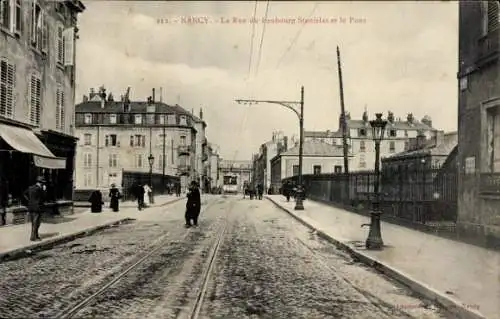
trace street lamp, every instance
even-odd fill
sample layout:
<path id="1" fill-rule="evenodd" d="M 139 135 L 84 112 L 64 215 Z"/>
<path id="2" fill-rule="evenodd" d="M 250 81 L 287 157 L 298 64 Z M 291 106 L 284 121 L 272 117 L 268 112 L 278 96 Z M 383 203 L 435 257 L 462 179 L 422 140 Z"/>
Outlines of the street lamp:
<path id="1" fill-rule="evenodd" d="M 149 175 L 151 192 L 151 196 L 150 197 L 151 203 L 154 203 L 153 192 L 153 183 L 152 170 L 154 162 L 154 157 L 150 152 L 149 158 L 148 156 L 149 167 L 150 165 Z"/>
<path id="2" fill-rule="evenodd" d="M 365 244 L 367 249 L 382 249 L 383 243 L 381 233 L 380 216 L 381 216 L 380 205 L 380 144 L 384 137 L 385 128 L 387 124 L 387 121 L 382 119 L 382 113 L 377 113 L 375 120 L 369 121 L 372 128 L 372 137 L 375 143 L 375 173 L 376 177 L 374 187 L 375 199 L 372 206 L 372 212 L 370 213 L 371 219 L 369 234 Z"/>
<path id="3" fill-rule="evenodd" d="M 301 88 L 301 101 L 284 101 L 262 100 L 245 100 L 237 99 L 236 102 L 240 104 L 250 105 L 254 104 L 263 103 L 277 104 L 285 107 L 293 111 L 297 116 L 299 120 L 299 161 L 298 184 L 296 194 L 296 201 L 295 210 L 304 210 L 303 201 L 304 194 L 303 185 L 302 167 L 303 165 L 303 140 L 304 108 L 304 85 Z M 296 105 L 300 106 L 300 110 L 298 110 L 293 106 L 298 106 Z"/>

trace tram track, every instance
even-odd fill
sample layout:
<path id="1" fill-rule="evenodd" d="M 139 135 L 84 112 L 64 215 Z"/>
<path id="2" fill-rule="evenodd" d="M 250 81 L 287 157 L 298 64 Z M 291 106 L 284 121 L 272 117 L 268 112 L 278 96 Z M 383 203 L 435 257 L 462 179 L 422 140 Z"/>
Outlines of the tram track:
<path id="1" fill-rule="evenodd" d="M 78 318 L 86 308 L 92 308 L 100 298 L 106 297 L 106 294 L 110 292 L 114 287 L 118 285 L 133 273 L 134 271 L 140 273 L 138 269 L 146 264 L 152 259 L 160 254 L 161 256 L 168 255 L 170 250 L 173 251 L 181 245 L 189 241 L 190 237 L 196 237 L 196 228 L 189 228 L 184 233 L 179 240 L 172 240 L 170 231 L 164 233 L 156 238 L 148 251 L 142 254 L 124 267 L 124 269 L 109 275 L 109 280 L 96 291 L 91 294 L 91 295 L 81 299 L 59 313 L 55 318 L 60 319 Z M 201 215 L 221 202 L 219 199 L 214 202 L 211 202 L 203 208 Z"/>

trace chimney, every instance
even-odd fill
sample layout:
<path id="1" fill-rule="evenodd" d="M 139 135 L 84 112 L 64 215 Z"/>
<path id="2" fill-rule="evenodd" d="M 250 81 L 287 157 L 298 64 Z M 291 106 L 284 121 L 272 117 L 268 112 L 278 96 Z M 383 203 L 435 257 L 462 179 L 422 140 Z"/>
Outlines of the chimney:
<path id="1" fill-rule="evenodd" d="M 152 91 L 152 103 L 156 102 L 155 101 L 155 88 L 153 88 Z"/>
<path id="2" fill-rule="evenodd" d="M 83 95 L 83 102 L 88 102 L 89 99 L 87 95 Z"/>
<path id="3" fill-rule="evenodd" d="M 430 116 L 426 115 L 422 118 L 421 122 L 426 125 L 430 127 L 432 127 L 432 120 Z"/>
<path id="4" fill-rule="evenodd" d="M 101 109 L 104 109 L 105 105 L 105 99 L 103 98 L 102 97 L 100 103 L 101 105 Z"/>
<path id="5" fill-rule="evenodd" d="M 413 124 L 414 120 L 413 114 L 412 113 L 408 113 L 407 117 L 407 121 L 409 124 Z"/>
<path id="6" fill-rule="evenodd" d="M 200 119 L 204 120 L 203 119 L 203 111 L 201 107 L 200 110 L 199 115 Z"/>
<path id="7" fill-rule="evenodd" d="M 163 90 L 161 86 L 160 89 L 160 97 L 159 102 L 162 103 L 163 101 Z"/>
<path id="8" fill-rule="evenodd" d="M 284 147 L 285 152 L 288 148 L 288 137 L 286 136 L 283 137 Z"/>

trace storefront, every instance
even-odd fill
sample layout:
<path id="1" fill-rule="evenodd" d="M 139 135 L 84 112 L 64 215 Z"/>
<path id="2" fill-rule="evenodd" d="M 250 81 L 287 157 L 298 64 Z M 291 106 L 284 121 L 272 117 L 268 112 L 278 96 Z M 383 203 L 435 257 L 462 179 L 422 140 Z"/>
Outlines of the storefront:
<path id="1" fill-rule="evenodd" d="M 64 175 L 68 168 L 72 170 L 73 165 L 68 167 L 68 158 L 61 156 L 56 156 L 37 136 L 30 127 L 17 123 L 6 123 L 2 122 L 0 125 L 0 175 L 2 182 L 2 186 L 6 188 L 10 198 L 9 211 L 23 211 L 26 209 L 22 207 L 22 196 L 24 191 L 36 181 L 37 176 L 44 176 L 51 190 L 47 205 L 48 208 L 54 208 L 53 212 L 58 212 L 59 208 L 72 210 L 72 203 L 67 201 L 61 202 L 59 199 L 65 198 L 64 194 L 68 192 L 63 189 L 68 187 L 66 182 L 61 183 L 59 176 Z"/>

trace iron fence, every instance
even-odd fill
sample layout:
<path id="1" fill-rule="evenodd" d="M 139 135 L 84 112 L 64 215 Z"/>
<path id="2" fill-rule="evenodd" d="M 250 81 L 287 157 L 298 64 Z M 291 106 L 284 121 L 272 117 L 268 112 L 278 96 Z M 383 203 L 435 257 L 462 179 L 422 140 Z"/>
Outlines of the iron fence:
<path id="1" fill-rule="evenodd" d="M 383 211 L 385 218 L 401 219 L 420 224 L 455 223 L 457 216 L 457 170 L 444 170 L 440 168 L 410 169 L 397 169 L 386 169 L 380 172 L 378 177 L 380 182 L 380 207 Z M 357 210 L 370 209 L 375 198 L 374 187 L 377 177 L 376 173 L 372 171 L 345 173 L 310 175 L 303 175 L 304 186 L 309 198 L 349 206 Z M 298 183 L 298 175 L 283 180 L 283 182 L 289 180 L 294 183 Z"/>

